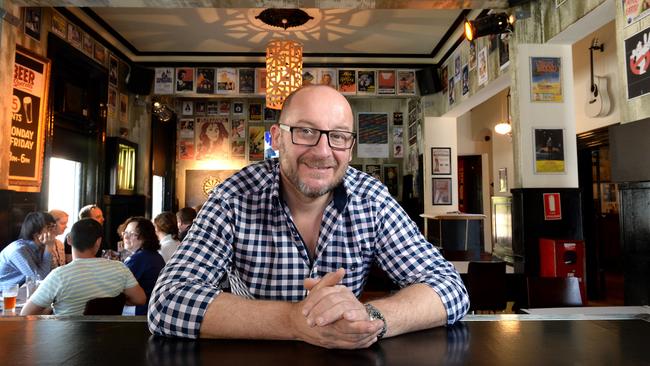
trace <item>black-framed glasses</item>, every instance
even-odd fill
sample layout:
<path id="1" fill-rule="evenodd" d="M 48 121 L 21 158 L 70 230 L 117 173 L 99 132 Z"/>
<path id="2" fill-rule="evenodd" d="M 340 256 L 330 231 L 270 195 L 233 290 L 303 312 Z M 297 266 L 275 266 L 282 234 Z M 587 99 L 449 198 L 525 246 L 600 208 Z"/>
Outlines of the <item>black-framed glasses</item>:
<path id="1" fill-rule="evenodd" d="M 336 130 L 323 130 L 307 127 L 289 126 L 285 124 L 279 124 L 280 128 L 291 133 L 292 139 L 292 143 L 296 145 L 311 146 L 316 146 L 324 133 L 327 137 L 328 143 L 331 148 L 342 150 L 349 149 L 352 147 L 355 140 L 355 133 L 353 132 Z"/>

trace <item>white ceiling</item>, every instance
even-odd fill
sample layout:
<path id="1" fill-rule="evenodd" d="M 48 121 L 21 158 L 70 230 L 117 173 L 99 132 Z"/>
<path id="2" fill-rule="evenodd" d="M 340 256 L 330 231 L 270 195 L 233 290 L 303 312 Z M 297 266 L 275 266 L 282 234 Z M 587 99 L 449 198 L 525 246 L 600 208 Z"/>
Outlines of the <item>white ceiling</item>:
<path id="1" fill-rule="evenodd" d="M 278 38 L 295 40 L 304 44 L 304 54 L 372 54 L 429 55 L 461 13 L 460 9 L 443 10 L 427 9 L 303 9 L 314 18 L 302 26 L 285 30 L 267 25 L 255 18 L 264 9 L 220 8 L 93 8 L 92 10 L 141 53 L 158 53 L 162 52 L 183 53 L 191 52 L 208 53 L 264 53 L 266 42 Z"/>

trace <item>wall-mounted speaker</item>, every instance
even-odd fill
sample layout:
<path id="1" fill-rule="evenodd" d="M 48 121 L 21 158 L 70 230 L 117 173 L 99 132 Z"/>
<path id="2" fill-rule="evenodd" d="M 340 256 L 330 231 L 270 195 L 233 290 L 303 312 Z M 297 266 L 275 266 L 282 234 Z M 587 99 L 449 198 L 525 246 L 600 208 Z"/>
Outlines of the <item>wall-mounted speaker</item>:
<path id="1" fill-rule="evenodd" d="M 126 84 L 127 90 L 135 94 L 140 95 L 150 95 L 154 78 L 154 70 L 134 65 L 131 65 L 131 69 L 129 74 L 126 79 Z"/>
<path id="2" fill-rule="evenodd" d="M 420 95 L 427 95 L 434 94 L 442 90 L 442 83 L 440 78 L 439 73 L 438 67 L 432 66 L 416 71 L 416 77 L 420 93 Z"/>

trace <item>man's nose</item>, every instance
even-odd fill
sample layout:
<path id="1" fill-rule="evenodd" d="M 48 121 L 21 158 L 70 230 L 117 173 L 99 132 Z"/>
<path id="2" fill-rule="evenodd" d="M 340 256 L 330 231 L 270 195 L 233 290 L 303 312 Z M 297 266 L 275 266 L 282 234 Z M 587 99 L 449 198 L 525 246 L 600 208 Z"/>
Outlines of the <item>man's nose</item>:
<path id="1" fill-rule="evenodd" d="M 313 147 L 318 153 L 323 155 L 327 155 L 331 154 L 331 148 L 330 148 L 327 135 L 323 133 L 320 137 L 318 143 Z"/>

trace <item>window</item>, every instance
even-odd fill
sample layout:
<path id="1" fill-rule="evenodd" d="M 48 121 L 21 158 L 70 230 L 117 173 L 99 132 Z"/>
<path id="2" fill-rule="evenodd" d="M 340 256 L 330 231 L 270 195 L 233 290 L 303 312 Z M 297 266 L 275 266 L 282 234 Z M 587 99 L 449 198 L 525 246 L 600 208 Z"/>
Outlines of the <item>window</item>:
<path id="1" fill-rule="evenodd" d="M 152 184 L 152 218 L 154 218 L 163 211 L 164 201 L 164 182 L 165 178 L 161 176 L 153 175 Z"/>
<path id="2" fill-rule="evenodd" d="M 65 233 L 56 238 L 62 240 L 73 224 L 77 221 L 77 217 L 80 207 L 80 198 L 82 181 L 81 177 L 82 163 L 75 161 L 52 157 L 49 162 L 48 203 L 48 211 L 54 209 L 62 210 L 69 215 L 68 228 Z"/>

